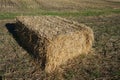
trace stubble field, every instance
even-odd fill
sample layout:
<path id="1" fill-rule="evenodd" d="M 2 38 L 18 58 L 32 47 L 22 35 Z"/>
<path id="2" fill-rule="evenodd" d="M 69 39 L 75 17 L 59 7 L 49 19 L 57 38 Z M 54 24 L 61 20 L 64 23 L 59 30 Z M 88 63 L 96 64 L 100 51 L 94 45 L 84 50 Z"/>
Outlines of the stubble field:
<path id="1" fill-rule="evenodd" d="M 119 80 L 120 78 L 120 1 L 118 0 L 65 0 L 50 0 L 52 1 L 46 0 L 0 0 L 0 79 L 11 80 Z M 61 71 L 63 72 L 56 72 L 49 74 L 46 73 L 40 69 L 39 64 L 35 63 L 34 58 L 31 56 L 29 54 L 23 47 L 19 45 L 18 41 L 19 41 L 15 34 L 14 27 L 15 20 L 15 16 L 19 16 L 20 15 L 28 15 L 32 16 L 39 15 L 46 15 L 59 16 L 82 23 L 86 24 L 87 25 L 93 29 L 95 37 L 95 41 L 93 46 L 93 50 L 91 54 L 85 55 L 81 55 L 73 60 L 69 61 L 67 65 L 62 65 L 61 67 Z"/>

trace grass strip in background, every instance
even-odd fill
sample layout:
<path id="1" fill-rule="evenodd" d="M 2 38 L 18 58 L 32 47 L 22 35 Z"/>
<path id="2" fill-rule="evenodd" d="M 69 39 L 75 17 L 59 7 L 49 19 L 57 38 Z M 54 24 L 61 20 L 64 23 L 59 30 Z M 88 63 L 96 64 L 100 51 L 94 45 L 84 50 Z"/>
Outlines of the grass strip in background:
<path id="1" fill-rule="evenodd" d="M 72 17 L 83 16 L 97 16 L 104 15 L 115 14 L 119 14 L 120 13 L 120 9 L 106 9 L 102 10 L 85 10 L 74 12 L 65 12 L 51 11 L 38 11 L 34 12 L 36 11 L 25 13 L 8 13 L 10 12 L 4 13 L 5 12 L 1 13 L 0 14 L 0 19 L 12 19 L 16 17 L 17 16 L 23 15 L 34 16 L 46 15 L 59 16 L 63 16 L 67 17 L 72 16 Z"/>
<path id="2" fill-rule="evenodd" d="M 0 13 L 0 20 L 3 19 L 12 19 L 19 15 L 18 13 Z"/>
<path id="3" fill-rule="evenodd" d="M 115 14 L 119 14 L 120 13 L 120 9 L 108 9 L 104 10 L 84 10 L 76 12 L 57 12 L 47 11 L 49 12 L 45 11 L 40 14 L 45 15 L 52 15 L 55 16 L 53 15 L 62 16 L 70 16 L 74 17 L 79 16 L 97 16 L 102 15 Z"/>

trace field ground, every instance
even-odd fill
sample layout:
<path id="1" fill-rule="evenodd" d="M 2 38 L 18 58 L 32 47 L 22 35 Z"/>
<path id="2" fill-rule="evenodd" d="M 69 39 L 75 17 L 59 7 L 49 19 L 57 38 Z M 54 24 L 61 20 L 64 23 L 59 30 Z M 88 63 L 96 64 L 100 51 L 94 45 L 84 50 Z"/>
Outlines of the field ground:
<path id="1" fill-rule="evenodd" d="M 51 0 L 51 2 L 48 2 L 48 0 L 17 0 L 19 1 L 13 0 L 0 0 L 0 53 L 0 79 L 2 78 L 6 80 L 37 80 L 35 79 L 42 80 L 119 80 L 120 78 L 120 1 L 118 0 L 95 0 L 97 1 L 91 0 L 69 0 L 71 1 L 65 0 Z M 83 23 L 87 25 L 93 29 L 95 37 L 95 41 L 93 46 L 93 50 L 91 54 L 85 55 L 81 55 L 73 60 L 69 61 L 67 65 L 62 65 L 61 67 L 61 71 L 63 72 L 55 72 L 50 74 L 46 74 L 45 72 L 40 69 L 38 64 L 34 62 L 34 60 L 25 49 L 20 46 L 17 41 L 17 37 L 15 37 L 14 25 L 15 21 L 15 16 L 19 16 L 20 15 L 49 15 L 65 17 L 65 18 L 76 21 L 80 23 Z M 34 7 L 32 6 L 28 6 L 28 4 L 30 5 L 34 5 Z M 57 4 L 59 5 L 54 5 Z"/>
<path id="2" fill-rule="evenodd" d="M 54 11 L 52 10 L 57 11 L 78 11 L 86 9 L 102 9 L 106 8 L 111 9 L 120 9 L 120 4 L 119 6 L 120 1 L 118 0 L 114 1 L 116 0 L 50 0 L 52 1 L 46 0 L 0 0 L 0 11 L 7 12 L 22 12 L 20 11 L 28 12 L 30 11 L 31 13 L 31 10 L 37 10 L 35 11 L 41 10 Z"/>

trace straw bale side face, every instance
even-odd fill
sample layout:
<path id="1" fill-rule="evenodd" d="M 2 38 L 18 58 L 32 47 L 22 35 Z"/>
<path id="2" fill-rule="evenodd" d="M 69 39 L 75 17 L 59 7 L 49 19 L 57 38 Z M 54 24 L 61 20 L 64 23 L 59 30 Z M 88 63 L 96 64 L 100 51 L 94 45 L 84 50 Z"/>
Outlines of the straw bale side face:
<path id="1" fill-rule="evenodd" d="M 65 64 L 69 59 L 73 59 L 73 58 L 78 56 L 83 53 L 88 53 L 91 49 L 94 37 L 93 38 L 93 33 L 91 29 L 90 28 L 87 28 L 83 29 L 80 31 L 73 32 L 68 34 L 62 35 L 57 36 L 47 47 L 47 51 L 46 58 L 47 62 L 45 70 L 46 70 L 46 72 L 50 73 L 52 72 L 62 64 Z"/>
<path id="2" fill-rule="evenodd" d="M 44 37 L 40 36 L 38 35 L 40 34 L 37 34 L 33 31 L 28 29 L 25 25 L 18 21 L 16 24 L 16 29 L 17 35 L 18 37 L 20 42 L 19 42 L 22 47 L 25 48 L 34 59 L 38 61 L 36 62 L 39 62 L 39 64 L 43 69 L 45 67 L 46 55 L 46 47 L 45 49 L 47 41 Z"/>

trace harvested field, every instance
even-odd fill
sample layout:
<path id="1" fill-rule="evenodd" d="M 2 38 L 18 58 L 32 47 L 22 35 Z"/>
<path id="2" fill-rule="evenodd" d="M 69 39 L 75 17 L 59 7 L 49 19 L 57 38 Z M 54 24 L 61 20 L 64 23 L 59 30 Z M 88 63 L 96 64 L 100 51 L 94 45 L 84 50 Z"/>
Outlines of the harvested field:
<path id="1" fill-rule="evenodd" d="M 90 52 L 94 38 L 92 30 L 86 26 L 82 24 L 79 24 L 75 22 L 67 20 L 63 18 L 58 17 L 46 16 L 37 17 L 39 16 L 32 17 L 22 16 L 21 17 L 17 17 L 17 21 L 16 28 L 18 33 L 17 33 L 20 38 L 19 38 L 24 46 L 34 55 L 36 55 L 35 59 L 36 57 L 39 61 L 41 58 L 41 65 L 46 65 L 45 70 L 49 73 L 54 71 L 59 65 L 64 64 L 70 59 L 74 59 L 73 58 L 78 56 L 83 53 L 89 54 L 88 53 Z M 22 40 L 21 38 L 22 36 Z"/>
<path id="2" fill-rule="evenodd" d="M 115 0 L 116 1 L 112 0 L 50 0 L 52 1 L 46 0 L 0 0 L 0 12 L 25 12 L 25 13 L 29 12 L 33 13 L 34 12 L 39 12 L 43 10 L 52 11 L 52 10 L 57 11 L 78 11 L 92 9 L 120 9 L 119 1 Z"/>
<path id="3" fill-rule="evenodd" d="M 120 0 L 0 0 L 0 79 L 7 80 L 119 80 L 120 78 Z M 66 65 L 61 65 L 59 70 L 63 72 L 60 72 L 56 71 L 50 74 L 47 74 L 38 64 L 35 58 L 36 56 L 27 52 L 28 50 L 20 44 L 20 40 L 16 34 L 15 27 L 16 22 L 15 18 L 16 16 L 27 15 L 25 16 L 31 15 L 31 14 L 35 16 L 47 15 L 56 16 L 60 16 L 68 19 L 71 20 L 86 24 L 87 26 L 91 27 L 94 32 L 95 40 L 94 39 L 93 51 L 86 55 L 82 54 L 80 56 L 76 57 L 72 60 L 69 60 Z"/>
<path id="4" fill-rule="evenodd" d="M 63 73 L 55 72 L 51 74 L 47 74 L 37 66 L 39 64 L 36 64 L 32 57 L 29 56 L 32 54 L 30 54 L 22 47 L 16 42 L 16 40 L 19 41 L 19 39 L 12 35 L 16 35 L 16 33 L 14 31 L 14 27 L 13 23 L 15 23 L 15 20 L 0 20 L 0 65 L 0 76 L 6 79 L 7 80 L 13 80 L 17 79 L 18 80 L 22 79 L 29 80 L 37 80 L 35 79 L 42 80 L 62 80 L 60 79 L 67 80 L 95 80 L 93 79 L 99 80 L 106 79 L 104 80 L 109 80 L 113 79 L 119 80 L 120 78 L 120 43 L 120 35 L 119 37 L 120 31 L 120 15 L 116 14 L 118 15 L 97 16 L 95 18 L 94 16 L 84 17 L 77 17 L 68 18 L 81 23 L 83 23 L 89 26 L 93 29 L 95 36 L 95 45 L 93 45 L 93 47 L 95 50 L 95 52 L 90 53 L 92 54 L 85 55 L 81 55 L 76 58 L 72 61 L 70 60 L 66 66 L 59 66 L 63 69 L 64 69 Z M 6 24 L 7 28 L 5 26 Z"/>
<path id="5" fill-rule="evenodd" d="M 49 3 L 49 0 L 35 0 L 38 1 L 36 2 L 40 4 L 39 5 L 42 9 L 53 10 L 57 10 L 62 11 L 69 10 L 67 11 L 71 10 L 75 11 L 78 10 L 79 11 L 85 9 L 96 9 L 111 8 L 120 8 L 119 4 L 117 4 L 105 1 L 106 0 L 102 1 L 104 0 L 51 0 Z"/>

